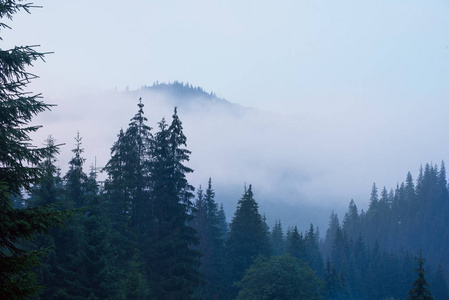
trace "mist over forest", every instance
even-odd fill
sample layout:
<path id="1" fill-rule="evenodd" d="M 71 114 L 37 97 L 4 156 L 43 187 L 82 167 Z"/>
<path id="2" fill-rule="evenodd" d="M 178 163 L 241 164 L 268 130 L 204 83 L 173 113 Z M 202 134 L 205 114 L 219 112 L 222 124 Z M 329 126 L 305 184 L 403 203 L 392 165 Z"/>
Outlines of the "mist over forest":
<path id="1" fill-rule="evenodd" d="M 305 228 L 312 222 L 324 230 L 328 227 L 328 215 L 334 210 L 343 215 L 352 198 L 365 212 L 369 203 L 369 190 L 374 182 L 389 189 L 405 179 L 404 174 L 409 171 L 416 176 L 420 165 L 429 162 L 421 152 L 425 143 L 431 145 L 433 162 L 444 160 L 445 140 L 431 139 L 423 132 L 430 130 L 429 125 L 419 121 L 419 115 L 434 108 L 426 106 L 405 107 L 409 119 L 393 125 L 398 112 L 386 110 L 377 111 L 365 103 L 353 102 L 348 111 L 343 112 L 341 107 L 348 107 L 341 103 L 327 104 L 333 108 L 334 114 L 330 114 L 323 109 L 308 115 L 311 109 L 285 114 L 275 113 L 251 107 L 245 107 L 187 83 L 175 82 L 171 83 L 156 83 L 133 90 L 97 93 L 82 93 L 57 99 L 49 98 L 48 103 L 59 103 L 52 110 L 37 117 L 35 121 L 46 125 L 33 136 L 35 141 L 43 141 L 51 134 L 59 143 L 63 143 L 57 165 L 65 171 L 72 154 L 70 148 L 78 131 L 83 138 L 87 166 L 103 167 L 108 160 L 111 145 L 115 141 L 118 130 L 126 127 L 140 97 L 146 106 L 145 112 L 149 126 L 155 128 L 161 117 L 169 117 L 176 105 L 183 120 L 189 148 L 192 152 L 189 164 L 196 172 L 188 175 L 190 183 L 197 187 L 210 177 L 214 179 L 215 187 L 222 202 L 226 204 L 226 212 L 231 215 L 245 183 L 253 183 L 262 211 L 266 213 L 269 226 L 273 226 L 276 219 L 282 218 L 287 225 Z M 445 110 L 435 110 L 435 120 L 439 119 L 438 115 Z M 104 179 L 105 174 L 99 173 L 99 178 Z M 379 114 L 383 114 L 383 120 L 379 120 Z"/>
<path id="2" fill-rule="evenodd" d="M 184 222 L 195 229 L 199 244 L 193 243 L 191 255 L 202 253 L 199 270 L 208 284 L 192 290 L 193 294 L 204 299 L 251 299 L 246 289 L 262 288 L 247 286 L 252 268 L 262 268 L 258 272 L 266 272 L 272 263 L 291 265 L 296 259 L 306 264 L 299 268 L 313 285 L 313 293 L 297 297 L 335 299 L 372 299 L 399 298 L 407 293 L 414 278 L 413 258 L 423 254 L 417 261 L 426 264 L 436 296 L 446 295 L 449 235 L 447 230 L 449 194 L 444 161 L 440 164 L 428 163 L 421 167 L 415 180 L 410 172 L 404 174 L 404 180 L 388 187 L 377 187 L 375 182 L 366 192 L 368 200 L 360 205 L 351 199 L 342 210 L 338 202 L 339 190 L 313 193 L 313 178 L 321 175 L 310 167 L 320 165 L 306 161 L 328 151 L 313 153 L 303 149 L 314 146 L 311 141 L 292 138 L 302 135 L 311 136 L 300 128 L 306 125 L 299 120 L 285 120 L 281 116 L 234 104 L 200 88 L 178 82 L 158 83 L 136 90 L 99 96 L 123 115 L 133 106 L 135 112 L 129 112 L 128 122 L 119 127 L 115 112 L 101 109 L 85 113 L 86 122 L 81 123 L 96 147 L 95 165 L 85 166 L 88 143 L 78 131 L 67 168 L 60 169 L 58 155 L 48 162 L 61 173 L 52 173 L 54 185 L 60 182 L 60 197 L 76 197 L 64 208 L 96 205 L 112 225 L 130 218 L 129 230 L 142 230 L 156 225 L 146 224 L 146 205 L 154 206 L 154 199 L 144 205 L 160 179 L 152 176 L 157 170 L 159 148 L 157 144 L 164 135 L 177 133 L 184 147 L 180 151 L 183 196 L 190 200 L 184 203 L 188 218 Z M 21 203 L 26 206 L 45 201 L 45 186 L 37 185 L 28 199 Z M 147 290 L 143 281 L 139 287 L 140 297 L 168 297 L 172 287 L 156 291 Z M 97 138 L 107 139 L 103 131 L 117 139 L 109 149 L 101 149 Z M 64 132 L 58 132 L 59 119 L 46 118 L 47 127 L 62 135 L 70 125 L 62 127 Z M 134 188 L 127 190 L 141 178 L 142 182 L 156 181 L 138 193 Z M 139 276 L 146 276 L 168 266 L 154 267 L 154 256 L 152 262 Z M 134 240 L 135 246 L 130 246 L 128 239 L 116 242 L 130 248 L 126 251 L 135 251 L 144 240 Z M 140 147 L 150 152 L 137 161 L 129 160 Z M 55 246 L 64 247 L 66 241 L 55 236 Z M 69 229 L 90 234 L 74 223 Z M 118 211 L 116 205 L 128 197 Z M 282 292 L 281 283 L 272 283 Z M 231 284 L 241 279 L 239 288 Z M 119 133 L 112 134 L 114 124 Z M 69 285 L 58 289 L 72 290 Z M 151 255 L 158 257 L 159 248 Z M 153 235 L 152 243 L 160 243 Z M 66 266 L 73 271 L 79 267 Z M 54 295 L 44 293 L 50 300 Z M 121 292 L 128 293 L 129 285 Z M 43 283 L 52 284 L 42 277 Z M 84 97 L 87 103 L 94 100 Z M 50 138 L 46 143 L 56 143 Z M 253 240 L 247 246 L 245 240 Z M 312 199 L 319 199 L 319 205 Z M 54 262 L 48 262 L 51 269 Z"/>
<path id="3" fill-rule="evenodd" d="M 322 0 L 311 6 L 289 2 L 279 6 L 240 4 L 252 13 L 208 3 L 208 9 L 218 14 L 197 19 L 190 16 L 203 2 L 175 6 L 142 2 L 139 11 L 130 14 L 128 5 L 118 12 L 114 6 L 100 12 L 101 0 L 92 4 L 79 25 L 83 38 L 72 31 L 71 15 L 54 14 L 68 4 L 49 1 L 48 20 L 28 29 L 24 20 L 16 35 L 9 35 L 14 15 L 27 15 L 38 6 L 18 0 L 0 1 L 0 177 L 0 299 L 118 299 L 193 299 L 251 300 L 262 299 L 382 299 L 449 299 L 449 188 L 445 163 L 449 141 L 444 136 L 448 112 L 447 87 L 434 70 L 445 58 L 438 40 L 440 23 L 447 24 L 440 11 L 427 10 L 417 3 L 406 10 L 399 4 L 389 4 L 381 26 L 373 28 L 371 10 L 378 11 L 372 4 L 356 5 L 352 19 L 369 31 L 373 41 L 364 39 L 365 33 L 334 13 L 352 11 L 347 0 L 339 7 Z M 59 30 L 65 31 L 62 40 L 73 45 L 69 50 L 58 42 L 54 45 L 64 53 L 56 59 L 62 64 L 52 71 L 34 66 L 52 55 L 36 44 L 16 47 L 17 37 L 46 39 Z M 156 81 L 131 88 L 111 90 L 111 83 L 124 78 L 134 83 L 166 73 L 156 68 L 163 61 L 171 77 L 178 75 L 221 89 L 216 92 L 181 81 Z M 416 42 L 397 19 L 398 15 L 412 27 L 411 19 L 426 25 L 424 16 L 433 16 L 431 24 L 418 32 L 435 55 L 424 55 L 413 46 L 399 62 L 397 49 Z M 124 40 L 106 52 L 101 41 L 116 38 L 121 31 L 124 39 L 140 46 L 123 52 Z M 117 15 L 125 20 L 113 35 L 107 29 Z M 302 11 L 304 22 L 315 27 L 310 31 L 302 28 L 294 11 Z M 144 12 L 153 14 L 142 19 L 152 30 L 134 20 Z M 34 69 L 46 75 L 40 84 Z M 67 55 L 80 48 L 78 60 Z M 158 12 L 170 16 L 175 19 L 158 18 Z M 200 44 L 203 51 L 192 51 Z M 309 41 L 302 46 L 296 40 Z"/>

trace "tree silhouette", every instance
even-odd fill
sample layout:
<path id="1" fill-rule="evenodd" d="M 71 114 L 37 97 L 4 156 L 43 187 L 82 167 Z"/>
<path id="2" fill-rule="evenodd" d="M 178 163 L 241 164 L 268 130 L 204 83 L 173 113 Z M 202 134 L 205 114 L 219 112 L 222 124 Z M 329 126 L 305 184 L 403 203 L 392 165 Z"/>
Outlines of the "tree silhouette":
<path id="1" fill-rule="evenodd" d="M 418 258 L 414 257 L 418 265 L 418 268 L 414 271 L 418 273 L 418 276 L 414 282 L 413 281 L 412 287 L 409 292 L 409 299 L 412 300 L 432 300 L 434 299 L 431 294 L 429 287 L 430 289 L 430 287 L 425 278 L 425 275 L 426 271 L 423 266 L 426 260 L 422 257 L 422 253 L 420 250 L 420 254 Z"/>

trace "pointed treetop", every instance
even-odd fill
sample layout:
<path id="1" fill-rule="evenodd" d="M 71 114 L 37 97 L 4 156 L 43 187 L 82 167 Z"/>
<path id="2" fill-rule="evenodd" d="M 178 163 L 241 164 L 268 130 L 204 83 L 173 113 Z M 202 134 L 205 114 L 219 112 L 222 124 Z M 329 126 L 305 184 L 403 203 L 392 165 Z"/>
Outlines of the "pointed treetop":
<path id="1" fill-rule="evenodd" d="M 373 203 L 377 203 L 378 201 L 378 196 L 377 187 L 375 183 L 373 183 L 371 194 L 370 200 L 370 204 Z"/>
<path id="2" fill-rule="evenodd" d="M 409 300 L 433 300 L 433 297 L 430 291 L 429 287 L 430 287 L 426 279 L 425 278 L 425 274 L 428 272 L 424 268 L 424 264 L 426 259 L 422 257 L 422 251 L 420 251 L 419 257 L 414 257 L 419 267 L 414 271 L 419 274 L 415 281 L 413 282 L 412 287 L 409 292 Z"/>

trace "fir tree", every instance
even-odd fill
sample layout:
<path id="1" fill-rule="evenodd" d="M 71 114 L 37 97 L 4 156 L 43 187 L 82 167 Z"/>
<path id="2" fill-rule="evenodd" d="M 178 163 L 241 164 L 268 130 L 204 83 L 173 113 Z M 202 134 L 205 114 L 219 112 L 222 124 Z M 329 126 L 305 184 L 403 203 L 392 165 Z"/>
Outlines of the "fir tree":
<path id="1" fill-rule="evenodd" d="M 34 116 L 49 109 L 49 105 L 39 100 L 40 95 L 29 93 L 24 90 L 29 82 L 37 76 L 24 70 L 38 60 L 43 60 L 45 54 L 37 51 L 31 46 L 23 46 L 5 50 L 0 48 L 0 198 L 0 288 L 3 299 L 21 299 L 29 297 L 39 290 L 31 269 L 38 265 L 44 254 L 43 250 L 33 251 L 26 251 L 20 247 L 20 242 L 27 239 L 31 239 L 36 233 L 46 233 L 50 227 L 63 225 L 66 218 L 75 212 L 58 211 L 55 206 L 40 206 L 21 209 L 14 208 L 12 200 L 15 196 L 20 198 L 23 191 L 31 192 L 31 187 L 43 176 L 44 170 L 40 166 L 44 160 L 58 150 L 55 145 L 42 148 L 33 147 L 29 135 L 37 130 L 39 126 L 28 126 Z M 22 4 L 18 1 L 11 0 L 0 4 L 0 29 L 11 28 L 4 23 L 5 19 L 12 19 L 15 14 L 21 11 L 29 12 L 32 4 L 28 3 Z"/>
<path id="2" fill-rule="evenodd" d="M 229 226 L 226 220 L 226 216 L 224 210 L 223 203 L 220 204 L 220 208 L 218 211 L 217 215 L 218 225 L 220 232 L 222 240 L 224 240 L 229 230 Z"/>
<path id="3" fill-rule="evenodd" d="M 297 226 L 294 226 L 293 230 L 290 231 L 287 238 L 287 252 L 294 257 L 299 260 L 306 261 L 307 254 L 306 253 L 306 248 L 304 240 L 302 233 L 299 233 Z"/>
<path id="4" fill-rule="evenodd" d="M 313 224 L 311 224 L 308 231 L 305 236 L 304 241 L 306 253 L 306 261 L 311 268 L 316 272 L 318 276 L 322 276 L 324 272 L 324 265 L 322 256 L 319 249 L 319 237 L 317 232 L 314 228 Z"/>
<path id="5" fill-rule="evenodd" d="M 323 279 L 325 284 L 323 296 L 324 296 L 324 299 L 332 300 L 336 300 L 351 299 L 350 295 L 345 286 L 344 277 L 337 274 L 336 268 L 332 264 L 328 257 L 326 264 Z"/>
<path id="6" fill-rule="evenodd" d="M 327 257 L 331 255 L 332 245 L 334 242 L 337 231 L 340 227 L 340 223 L 338 217 L 338 216 L 333 210 L 329 218 L 329 224 L 328 228 L 326 232 L 326 236 L 324 241 L 322 244 L 322 250 L 323 256 Z"/>
<path id="7" fill-rule="evenodd" d="M 163 119 L 159 124 L 159 131 L 155 134 L 154 147 L 154 157 L 151 163 L 151 178 L 152 188 L 151 195 L 154 226 L 151 236 L 150 252 L 147 253 L 147 270 L 150 277 L 150 291 L 155 299 L 192 299 L 194 289 L 202 281 L 198 270 L 200 253 L 191 247 L 198 243 L 195 229 L 189 225 L 192 219 L 193 204 L 191 200 L 193 188 L 186 179 L 186 174 L 194 171 L 184 164 L 189 160 L 190 151 L 186 149 L 186 139 L 182 129 L 182 124 L 175 109 L 172 122 L 169 128 Z"/>
<path id="8" fill-rule="evenodd" d="M 90 207 L 82 221 L 83 241 L 81 257 L 82 272 L 78 273 L 78 279 L 84 291 L 84 297 L 91 299 L 102 299 L 113 298 L 117 295 L 118 291 L 116 287 L 119 280 L 117 273 L 119 272 L 113 262 L 114 259 L 111 244 L 110 222 L 106 214 L 106 210 L 102 204 L 99 193 L 95 170 L 92 168 L 85 186 L 86 196 L 85 194 L 86 204 Z"/>
<path id="9" fill-rule="evenodd" d="M 422 257 L 421 251 L 419 257 L 416 257 L 415 259 L 418 265 L 418 268 L 414 270 L 418 275 L 418 276 L 414 282 L 413 281 L 412 287 L 409 292 L 409 299 L 412 300 L 430 300 L 434 299 L 430 292 L 429 285 L 426 280 L 425 277 L 426 270 L 424 268 L 424 264 L 426 260 Z"/>
<path id="10" fill-rule="evenodd" d="M 284 239 L 284 235 L 282 227 L 281 222 L 280 220 L 276 220 L 270 237 L 271 242 L 272 254 L 275 255 L 281 255 L 283 254 L 285 250 Z"/>
<path id="11" fill-rule="evenodd" d="M 83 169 L 83 165 L 86 159 L 82 155 L 84 150 L 81 146 L 81 142 L 82 138 L 78 132 L 76 138 L 75 136 L 76 146 L 72 151 L 74 155 L 69 163 L 69 169 L 64 177 L 65 183 L 65 188 L 67 201 L 72 204 L 79 208 L 86 205 L 84 197 L 84 186 L 87 181 L 87 176 Z"/>
<path id="12" fill-rule="evenodd" d="M 69 162 L 69 169 L 64 177 L 64 181 L 63 206 L 82 208 L 83 215 L 75 217 L 74 222 L 69 223 L 61 230 L 52 232 L 52 236 L 54 243 L 54 256 L 50 262 L 51 272 L 50 282 L 42 282 L 44 285 L 49 286 L 44 295 L 45 299 L 76 299 L 79 297 L 88 297 L 87 285 L 84 280 L 87 276 L 85 258 L 85 254 L 87 238 L 84 224 L 86 216 L 89 212 L 87 208 L 88 200 L 86 196 L 88 180 L 87 174 L 83 170 L 83 166 L 85 159 L 81 154 L 85 151 L 81 146 L 82 139 L 77 132 L 75 148 L 71 151 L 75 154 Z"/>
<path id="13" fill-rule="evenodd" d="M 200 269 L 202 274 L 204 274 L 205 285 L 196 294 L 204 299 L 218 299 L 224 292 L 223 281 L 225 265 L 223 249 L 224 239 L 219 224 L 217 205 L 215 201 L 215 192 L 213 191 L 211 178 L 209 177 L 208 186 L 204 194 L 201 185 L 197 192 L 197 199 L 195 203 L 195 216 L 192 222 L 193 227 L 196 229 L 200 241 L 198 249 L 202 254 L 201 261 L 201 265 Z"/>
<path id="14" fill-rule="evenodd" d="M 230 283 L 241 280 L 246 269 L 251 265 L 255 258 L 259 255 L 269 256 L 271 252 L 268 236 L 265 228 L 265 224 L 258 210 L 258 205 L 254 198 L 251 185 L 248 186 L 239 202 L 232 221 L 230 225 L 230 231 L 226 243 L 228 262 L 231 269 Z"/>
<path id="15" fill-rule="evenodd" d="M 351 199 L 348 210 L 344 217 L 342 227 L 349 237 L 356 238 L 360 234 L 361 230 L 360 217 L 358 211 L 358 209 L 353 199 Z"/>
<path id="16" fill-rule="evenodd" d="M 149 234 L 152 227 L 150 192 L 152 188 L 150 180 L 150 163 L 152 156 L 152 148 L 153 138 L 150 127 L 145 124 L 147 120 L 144 116 L 144 105 L 139 98 L 138 111 L 130 120 L 129 127 L 125 130 L 120 130 L 117 140 L 111 148 L 111 157 L 104 169 L 108 173 L 108 178 L 105 183 L 104 194 L 105 207 L 107 207 L 112 229 L 112 244 L 121 246 L 116 248 L 118 257 L 117 262 L 122 266 L 118 268 L 126 269 L 128 258 L 134 255 L 139 245 L 143 248 L 149 247 Z"/>

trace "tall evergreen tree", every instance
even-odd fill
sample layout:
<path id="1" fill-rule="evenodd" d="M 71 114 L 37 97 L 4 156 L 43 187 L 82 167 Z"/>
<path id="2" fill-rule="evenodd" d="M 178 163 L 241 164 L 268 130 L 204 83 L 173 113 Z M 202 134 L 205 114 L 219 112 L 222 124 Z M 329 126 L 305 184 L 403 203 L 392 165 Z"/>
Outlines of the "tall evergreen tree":
<path id="1" fill-rule="evenodd" d="M 95 170 L 92 168 L 85 186 L 85 197 L 86 203 L 89 207 L 82 221 L 83 240 L 81 258 L 82 272 L 78 273 L 80 284 L 83 289 L 84 297 L 91 299 L 111 299 L 116 298 L 119 292 L 118 285 L 119 280 L 123 280 L 118 275 L 119 271 L 113 262 L 114 258 L 111 243 L 110 223 L 107 217 L 105 208 L 101 200 Z"/>
<path id="2" fill-rule="evenodd" d="M 272 254 L 275 255 L 281 255 L 284 253 L 285 249 L 284 235 L 282 227 L 281 222 L 280 220 L 276 220 L 270 237 L 271 242 Z"/>
<path id="3" fill-rule="evenodd" d="M 198 241 L 195 230 L 189 224 L 192 219 L 193 204 L 191 200 L 193 188 L 186 179 L 186 175 L 194 171 L 185 165 L 189 158 L 190 151 L 186 149 L 186 138 L 182 129 L 182 124 L 175 109 L 170 127 L 162 120 L 159 124 L 159 131 L 155 134 L 153 158 L 151 164 L 151 180 L 152 186 L 151 195 L 154 226 L 152 233 L 150 247 L 151 251 L 147 253 L 147 270 L 150 277 L 150 291 L 155 299 L 191 299 L 195 288 L 202 281 L 198 270 L 200 253 L 192 248 Z"/>
<path id="4" fill-rule="evenodd" d="M 69 163 L 69 169 L 64 177 L 65 183 L 66 199 L 76 207 L 82 207 L 86 205 L 84 197 L 84 188 L 87 181 L 87 176 L 83 169 L 83 165 L 86 159 L 81 154 L 85 151 L 81 146 L 81 142 L 82 138 L 78 132 L 76 138 L 75 136 L 76 146 L 72 151 L 74 155 Z"/>
<path id="5" fill-rule="evenodd" d="M 203 299 L 218 299 L 224 294 L 224 273 L 225 265 L 223 247 L 224 239 L 219 224 L 217 205 L 214 199 L 215 195 L 212 186 L 212 180 L 209 178 L 207 190 L 203 193 L 201 185 L 197 192 L 197 198 L 195 204 L 195 216 L 192 221 L 192 225 L 197 231 L 200 242 L 197 249 L 202 253 L 200 270 L 204 277 L 205 284 L 195 294 Z"/>
<path id="6" fill-rule="evenodd" d="M 229 230 L 229 226 L 227 222 L 226 217 L 224 210 L 223 203 L 220 204 L 220 208 L 218 211 L 217 216 L 218 222 L 218 226 L 220 230 L 221 238 L 224 240 Z"/>
<path id="7" fill-rule="evenodd" d="M 325 238 L 321 246 L 321 249 L 324 257 L 329 257 L 331 254 L 332 246 L 334 242 L 337 231 L 340 227 L 340 223 L 338 217 L 338 216 L 333 210 L 329 218 L 329 224 L 328 229 L 327 229 Z"/>
<path id="8" fill-rule="evenodd" d="M 241 280 L 246 269 L 251 265 L 255 258 L 259 255 L 269 256 L 271 252 L 268 235 L 265 228 L 265 224 L 259 211 L 257 202 L 255 201 L 251 185 L 250 184 L 239 201 L 230 226 L 230 231 L 226 243 L 228 262 L 231 269 L 231 274 L 230 283 Z"/>
<path id="9" fill-rule="evenodd" d="M 50 152 L 45 158 L 40 165 L 43 171 L 42 175 L 33 187 L 30 196 L 27 200 L 27 206 L 31 207 L 54 204 L 62 201 L 63 194 L 62 179 L 59 173 L 59 168 L 55 164 L 57 160 L 56 157 L 57 152 Z M 55 141 L 53 137 L 49 136 L 45 142 L 45 147 L 55 147 Z"/>
<path id="10" fill-rule="evenodd" d="M 67 223 L 65 228 L 61 230 L 52 232 L 52 236 L 54 243 L 54 256 L 49 263 L 52 275 L 48 278 L 51 282 L 41 282 L 45 285 L 49 287 L 42 296 L 46 299 L 77 299 L 75 298 L 86 296 L 86 286 L 83 280 L 86 276 L 86 265 L 84 262 L 84 253 L 86 242 L 86 233 L 83 227 L 85 217 L 88 212 L 86 208 L 88 203 L 87 198 L 87 188 L 88 178 L 83 169 L 85 159 L 81 154 L 85 151 L 81 146 L 81 138 L 78 132 L 75 141 L 75 147 L 72 151 L 74 154 L 69 163 L 69 169 L 64 177 L 63 207 L 70 207 L 83 208 L 83 215 L 75 217 L 74 222 Z"/>
<path id="11" fill-rule="evenodd" d="M 121 130 L 118 136 L 118 139 L 111 149 L 111 158 L 106 165 L 104 169 L 108 174 L 109 177 L 105 184 L 106 198 L 111 208 L 111 213 L 117 228 L 123 235 L 128 235 L 126 228 L 130 227 L 135 236 L 138 232 L 142 234 L 148 230 L 148 223 L 150 219 L 150 211 L 151 205 L 148 192 L 151 188 L 149 181 L 149 166 L 152 154 L 152 144 L 153 137 L 151 131 L 152 128 L 146 125 L 146 120 L 143 109 L 144 105 L 139 98 L 138 111 L 130 121 L 129 126 L 125 131 Z"/>
<path id="12" fill-rule="evenodd" d="M 358 209 L 353 199 L 351 199 L 348 210 L 344 217 L 342 226 L 344 231 L 346 232 L 348 236 L 354 239 L 360 235 L 361 231 L 360 225 L 361 227 L 359 212 L 358 214 Z"/>
<path id="13" fill-rule="evenodd" d="M 351 299 L 350 295 L 346 287 L 344 282 L 342 282 L 342 276 L 339 276 L 335 268 L 330 261 L 328 257 L 326 264 L 323 278 L 325 287 L 323 293 L 324 299 L 331 300 L 336 300 Z"/>
<path id="14" fill-rule="evenodd" d="M 33 147 L 29 134 L 35 132 L 40 126 L 29 126 L 33 117 L 42 112 L 48 110 L 51 106 L 39 100 L 40 94 L 29 93 L 25 91 L 26 85 L 37 76 L 25 70 L 38 60 L 43 60 L 45 53 L 37 52 L 33 46 L 21 46 L 6 50 L 0 49 L 0 198 L 0 288 L 3 299 L 20 299 L 27 298 L 38 290 L 31 268 L 39 264 L 40 259 L 43 255 L 44 251 L 25 251 L 18 242 L 31 238 L 35 233 L 46 233 L 50 227 L 63 225 L 66 218 L 74 213 L 66 211 L 62 212 L 58 211 L 55 206 L 42 206 L 20 209 L 13 207 L 12 198 L 16 197 L 20 198 L 23 190 L 30 192 L 32 187 L 43 174 L 44 170 L 39 166 L 49 155 L 58 150 L 55 145 L 43 148 Z M 12 0 L 0 3 L 0 29 L 11 28 L 5 23 L 5 19 L 11 20 L 15 14 L 21 11 L 29 12 L 33 4 L 29 3 L 22 4 L 20 0 Z"/>
<path id="15" fill-rule="evenodd" d="M 318 276 L 322 276 L 324 272 L 324 265 L 322 256 L 319 249 L 319 238 L 317 230 L 316 231 L 311 223 L 309 229 L 305 235 L 304 241 L 306 253 L 306 261 L 311 268 L 316 272 Z"/>
<path id="16" fill-rule="evenodd" d="M 421 251 L 419 257 L 415 258 L 418 268 L 414 271 L 419 275 L 413 283 L 412 287 L 409 292 L 409 300 L 432 300 L 434 299 L 430 291 L 429 286 L 425 277 L 426 270 L 424 268 L 424 264 L 426 260 L 422 257 Z"/>
<path id="17" fill-rule="evenodd" d="M 303 234 L 299 232 L 297 226 L 294 226 L 294 227 L 289 233 L 287 236 L 287 242 L 286 240 L 287 248 L 287 252 L 294 257 L 299 260 L 306 261 L 307 254 L 306 252 L 306 248 L 304 239 Z"/>

